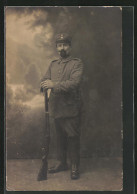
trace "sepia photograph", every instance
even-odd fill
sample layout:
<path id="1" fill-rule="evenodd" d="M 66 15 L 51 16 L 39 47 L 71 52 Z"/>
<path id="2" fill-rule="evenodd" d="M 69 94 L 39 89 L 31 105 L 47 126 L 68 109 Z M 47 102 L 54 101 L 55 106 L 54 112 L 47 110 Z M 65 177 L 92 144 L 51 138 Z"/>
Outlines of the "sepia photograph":
<path id="1" fill-rule="evenodd" d="M 123 191 L 123 132 L 122 67 L 122 7 L 118 6 L 44 6 L 7 6 L 4 11 L 5 27 L 5 52 L 6 114 L 6 191 Z"/>

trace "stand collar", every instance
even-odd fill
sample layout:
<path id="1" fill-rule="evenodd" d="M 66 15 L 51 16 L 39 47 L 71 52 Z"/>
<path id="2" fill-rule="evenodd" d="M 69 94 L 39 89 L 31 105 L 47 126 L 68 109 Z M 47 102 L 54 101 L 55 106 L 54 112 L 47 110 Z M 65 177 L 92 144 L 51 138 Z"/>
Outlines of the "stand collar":
<path id="1" fill-rule="evenodd" d="M 64 63 L 69 61 L 73 58 L 70 56 L 66 57 L 68 58 L 63 58 L 61 57 L 59 58 L 59 62 L 64 62 Z"/>

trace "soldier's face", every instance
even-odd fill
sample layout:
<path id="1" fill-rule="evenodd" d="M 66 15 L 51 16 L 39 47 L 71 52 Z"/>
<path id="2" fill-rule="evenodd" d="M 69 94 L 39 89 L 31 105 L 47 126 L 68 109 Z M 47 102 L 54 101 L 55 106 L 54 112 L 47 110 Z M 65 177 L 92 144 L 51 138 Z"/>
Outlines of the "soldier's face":
<path id="1" fill-rule="evenodd" d="M 71 47 L 68 43 L 57 43 L 57 46 L 56 46 L 58 54 L 62 57 L 64 58 L 70 55 Z"/>

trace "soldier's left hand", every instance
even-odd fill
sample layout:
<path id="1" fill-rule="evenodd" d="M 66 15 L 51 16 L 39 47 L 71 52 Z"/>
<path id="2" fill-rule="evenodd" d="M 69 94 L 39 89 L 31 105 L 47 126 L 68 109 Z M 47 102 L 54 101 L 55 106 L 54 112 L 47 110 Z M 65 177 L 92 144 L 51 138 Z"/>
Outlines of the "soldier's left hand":
<path id="1" fill-rule="evenodd" d="M 53 88 L 54 85 L 52 81 L 50 80 L 46 80 L 42 82 L 41 83 L 41 87 L 44 89 L 49 89 Z"/>

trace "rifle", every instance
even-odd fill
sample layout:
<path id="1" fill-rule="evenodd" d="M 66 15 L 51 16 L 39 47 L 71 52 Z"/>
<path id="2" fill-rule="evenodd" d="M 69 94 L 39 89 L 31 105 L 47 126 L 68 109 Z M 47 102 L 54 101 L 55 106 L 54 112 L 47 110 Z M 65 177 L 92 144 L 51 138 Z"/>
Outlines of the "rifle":
<path id="1" fill-rule="evenodd" d="M 49 151 L 50 137 L 50 130 L 49 119 L 48 104 L 48 99 L 47 88 L 44 92 L 45 108 L 45 128 L 43 134 L 42 150 L 42 163 L 38 174 L 37 181 L 47 180 L 48 162 L 47 160 Z"/>

